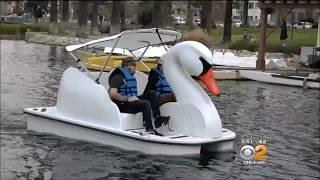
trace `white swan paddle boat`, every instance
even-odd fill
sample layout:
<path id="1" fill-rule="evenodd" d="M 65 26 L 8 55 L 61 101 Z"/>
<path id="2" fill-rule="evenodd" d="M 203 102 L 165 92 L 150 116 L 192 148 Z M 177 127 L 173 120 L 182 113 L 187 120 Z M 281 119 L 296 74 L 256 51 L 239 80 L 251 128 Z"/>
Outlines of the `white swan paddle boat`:
<path id="1" fill-rule="evenodd" d="M 215 84 L 212 69 L 213 59 L 210 50 L 202 44 L 194 41 L 186 41 L 177 44 L 169 49 L 163 58 L 164 73 L 178 101 L 164 104 L 160 108 L 162 114 L 171 116 L 169 124 L 156 129 L 165 135 L 163 136 L 146 133 L 142 120 L 142 113 L 133 114 L 121 113 L 116 105 L 112 101 L 107 93 L 109 72 L 88 72 L 83 65 L 81 70 L 71 67 L 64 71 L 60 84 L 56 106 L 52 107 L 43 107 L 25 108 L 24 112 L 46 118 L 28 118 L 27 126 L 29 130 L 88 141 L 114 146 L 122 149 L 139 151 L 148 154 L 179 155 L 198 155 L 202 152 L 234 152 L 234 141 L 236 134 L 229 130 L 223 128 L 219 114 L 212 101 L 207 94 L 190 76 L 199 76 L 211 92 L 217 94 L 217 89 L 213 89 Z M 182 36 L 179 32 L 168 30 L 154 28 L 150 29 L 129 30 L 113 36 L 91 41 L 83 44 L 67 46 L 66 50 L 77 59 L 71 52 L 83 47 L 97 45 L 119 47 L 132 51 L 144 47 L 174 42 Z M 138 93 L 142 93 L 147 83 L 147 74 L 137 71 L 135 75 L 138 86 Z"/>
<path id="2" fill-rule="evenodd" d="M 276 84 L 299 87 L 315 89 L 320 89 L 320 74 L 318 73 L 311 73 L 307 75 L 309 76 L 292 75 L 288 75 L 270 72 L 257 71 L 249 70 L 240 70 L 239 72 L 241 77 L 257 81 L 269 83 Z"/>

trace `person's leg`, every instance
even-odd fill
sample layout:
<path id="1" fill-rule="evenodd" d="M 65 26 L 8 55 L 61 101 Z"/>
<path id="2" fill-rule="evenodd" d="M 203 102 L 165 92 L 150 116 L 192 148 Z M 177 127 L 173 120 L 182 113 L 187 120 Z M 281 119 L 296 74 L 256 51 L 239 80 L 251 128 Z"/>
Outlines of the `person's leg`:
<path id="1" fill-rule="evenodd" d="M 137 101 L 125 103 L 117 104 L 119 108 L 120 112 L 134 114 L 140 112 L 144 113 L 143 114 L 143 121 L 144 121 L 146 125 L 146 129 L 153 129 L 151 115 L 151 106 L 149 101 L 145 100 L 139 100 L 141 101 Z"/>
<path id="2" fill-rule="evenodd" d="M 176 102 L 176 99 L 173 93 L 172 93 L 165 95 L 166 96 L 161 97 L 159 101 L 160 101 L 160 106 L 166 103 L 171 102 Z"/>
<path id="3" fill-rule="evenodd" d="M 128 103 L 117 104 L 120 110 L 120 112 L 129 113 L 135 113 L 142 112 L 143 114 L 143 119 L 146 124 L 146 131 L 154 133 L 154 134 L 159 136 L 163 136 L 164 135 L 160 133 L 153 129 L 152 121 L 151 116 L 151 105 L 149 101 L 147 100 L 141 100 L 137 101 Z"/>
<path id="4" fill-rule="evenodd" d="M 156 118 L 160 116 L 160 111 L 159 106 L 160 108 L 159 101 L 159 100 L 157 96 L 156 97 L 156 92 L 154 91 L 147 91 L 147 92 L 140 96 L 138 98 L 142 100 L 148 100 L 150 102 L 152 111 L 153 113 L 153 117 Z"/>
<path id="5" fill-rule="evenodd" d="M 169 116 L 165 116 L 165 117 L 160 115 L 159 99 L 158 98 L 156 95 L 155 91 L 149 91 L 147 92 L 137 98 L 145 100 L 150 101 L 153 114 L 154 119 L 155 119 L 154 123 L 156 128 L 157 128 L 163 125 L 168 124 L 170 118 Z"/>

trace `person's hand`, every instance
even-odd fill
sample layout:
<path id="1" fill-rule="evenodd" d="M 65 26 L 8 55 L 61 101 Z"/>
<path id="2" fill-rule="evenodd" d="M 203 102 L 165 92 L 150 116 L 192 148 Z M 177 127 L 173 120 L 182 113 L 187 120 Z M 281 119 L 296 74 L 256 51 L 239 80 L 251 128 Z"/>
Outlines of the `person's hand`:
<path id="1" fill-rule="evenodd" d="M 139 100 L 139 98 L 135 96 L 132 96 L 128 98 L 128 102 L 131 102 Z"/>

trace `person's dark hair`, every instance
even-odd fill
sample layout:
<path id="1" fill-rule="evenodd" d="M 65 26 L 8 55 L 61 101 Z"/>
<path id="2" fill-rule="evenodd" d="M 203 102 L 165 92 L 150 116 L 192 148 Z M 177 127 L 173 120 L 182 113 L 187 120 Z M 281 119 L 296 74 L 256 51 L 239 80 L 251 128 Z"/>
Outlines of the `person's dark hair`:
<path id="1" fill-rule="evenodd" d="M 126 67 L 131 65 L 134 66 L 136 65 L 136 61 L 131 57 L 125 57 L 122 61 L 122 67 Z"/>

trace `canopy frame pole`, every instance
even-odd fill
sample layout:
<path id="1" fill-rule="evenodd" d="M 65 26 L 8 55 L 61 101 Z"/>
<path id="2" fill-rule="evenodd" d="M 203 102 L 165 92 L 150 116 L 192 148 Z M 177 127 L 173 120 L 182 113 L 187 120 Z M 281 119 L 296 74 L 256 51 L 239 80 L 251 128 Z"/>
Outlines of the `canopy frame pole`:
<path id="1" fill-rule="evenodd" d="M 168 51 L 164 45 L 164 44 L 160 35 L 159 30 L 160 29 L 156 28 L 156 32 L 162 45 L 166 51 Z"/>
<path id="2" fill-rule="evenodd" d="M 90 79 L 94 79 L 94 77 L 90 71 L 82 64 L 80 58 L 75 55 L 71 52 L 69 52 L 72 57 L 76 60 L 77 64 L 79 64 L 81 68 L 85 70 L 87 73 L 88 71 L 88 75 L 92 78 Z"/>
<path id="3" fill-rule="evenodd" d="M 97 84 L 100 84 L 99 80 L 103 72 L 104 71 L 107 64 L 113 52 L 119 41 L 121 37 L 121 34 L 118 38 L 117 36 L 117 39 L 113 47 L 112 48 L 111 52 L 110 52 L 104 65 L 99 74 L 99 75 L 96 80 L 95 80 Z"/>
<path id="4" fill-rule="evenodd" d="M 150 46 L 151 43 L 148 41 L 141 41 L 139 42 L 144 42 L 148 44 L 148 45 L 145 49 L 143 53 L 142 53 L 138 59 L 138 62 L 140 62 L 150 71 L 151 71 L 147 65 L 142 61 L 142 59 L 144 55 Z"/>

